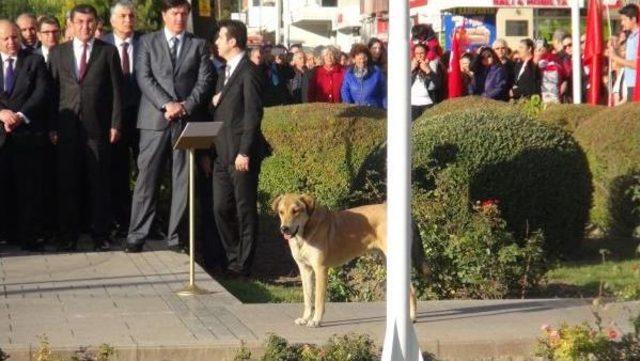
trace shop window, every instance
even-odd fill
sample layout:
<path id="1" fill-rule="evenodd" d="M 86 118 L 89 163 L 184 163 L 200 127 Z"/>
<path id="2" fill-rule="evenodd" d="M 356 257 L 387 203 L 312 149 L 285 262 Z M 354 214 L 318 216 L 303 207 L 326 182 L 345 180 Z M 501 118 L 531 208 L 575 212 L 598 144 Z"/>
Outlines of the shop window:
<path id="1" fill-rule="evenodd" d="M 337 0 L 321 0 L 321 6 L 326 7 L 337 7 Z"/>
<path id="2" fill-rule="evenodd" d="M 509 37 L 524 37 L 528 36 L 529 32 L 528 25 L 529 27 L 529 22 L 526 20 L 507 20 L 505 24 L 505 35 Z"/>

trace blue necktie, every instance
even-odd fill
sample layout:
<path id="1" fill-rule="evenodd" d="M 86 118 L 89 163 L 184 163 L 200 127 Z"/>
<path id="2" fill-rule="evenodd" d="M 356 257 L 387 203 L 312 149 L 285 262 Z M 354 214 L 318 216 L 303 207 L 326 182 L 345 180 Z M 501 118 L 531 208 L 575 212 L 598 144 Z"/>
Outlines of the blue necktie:
<path id="1" fill-rule="evenodd" d="M 11 94 L 13 90 L 15 78 L 15 75 L 13 65 L 13 60 L 14 59 L 10 58 L 6 60 L 7 66 L 4 76 L 4 89 L 6 93 Z"/>

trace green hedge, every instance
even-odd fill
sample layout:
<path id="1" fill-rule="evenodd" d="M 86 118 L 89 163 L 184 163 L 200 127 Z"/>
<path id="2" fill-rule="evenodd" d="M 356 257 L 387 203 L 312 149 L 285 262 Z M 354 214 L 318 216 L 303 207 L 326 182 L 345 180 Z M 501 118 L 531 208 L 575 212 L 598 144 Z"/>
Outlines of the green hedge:
<path id="1" fill-rule="evenodd" d="M 591 117 L 608 108 L 604 106 L 596 106 L 585 104 L 553 104 L 545 107 L 538 115 L 538 120 L 551 125 L 557 126 L 571 133 L 575 132 L 579 125 Z"/>
<path id="2" fill-rule="evenodd" d="M 460 105 L 466 109 L 440 115 L 427 114 L 414 125 L 414 156 L 413 160 L 414 182 L 423 189 L 439 189 L 462 195 L 462 204 L 451 204 L 452 207 L 470 208 L 473 202 L 494 199 L 500 201 L 500 209 L 509 227 L 519 239 L 539 228 L 545 234 L 547 251 L 564 254 L 572 250 L 582 240 L 591 202 L 591 178 L 586 158 L 576 141 L 565 132 L 529 119 L 514 108 L 510 110 L 492 108 L 476 109 Z"/>
<path id="3" fill-rule="evenodd" d="M 478 96 L 466 96 L 468 97 L 453 98 L 440 103 L 427 111 L 425 115 L 431 117 L 447 114 L 454 112 L 470 110 L 484 110 L 491 109 L 497 111 L 503 110 L 504 111 L 509 111 L 512 106 L 508 103 Z"/>
<path id="4" fill-rule="evenodd" d="M 633 230 L 640 222 L 638 214 L 634 212 L 635 205 L 628 193 L 629 189 L 638 182 L 634 177 L 640 170 L 640 108 L 635 102 L 618 107 L 608 108 L 598 113 L 586 120 L 579 126 L 574 135 L 586 152 L 594 179 L 594 203 L 591 213 L 591 222 L 604 230 L 609 234 L 627 236 L 631 235 Z"/>
<path id="5" fill-rule="evenodd" d="M 386 136 L 386 115 L 384 111 L 363 107 L 316 103 L 303 105 L 266 108 L 262 128 L 265 136 L 273 148 L 274 154 L 263 163 L 259 186 L 259 191 L 263 212 L 269 212 L 270 201 L 278 195 L 287 192 L 309 193 L 314 195 L 320 203 L 334 209 L 342 208 L 357 202 L 354 195 L 363 186 L 357 183 L 358 174 L 364 162 L 384 141 Z"/>

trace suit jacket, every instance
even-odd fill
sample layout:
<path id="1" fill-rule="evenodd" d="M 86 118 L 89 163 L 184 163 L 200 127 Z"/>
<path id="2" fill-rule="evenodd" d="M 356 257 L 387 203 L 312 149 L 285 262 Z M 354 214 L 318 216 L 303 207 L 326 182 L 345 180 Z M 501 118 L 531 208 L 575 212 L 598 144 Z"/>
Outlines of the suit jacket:
<path id="1" fill-rule="evenodd" d="M 136 58 L 136 76 L 142 95 L 137 124 L 139 129 L 164 130 L 169 126 L 169 122 L 164 118 L 163 106 L 170 102 L 185 102 L 184 106 L 187 112 L 189 121 L 205 121 L 207 116 L 206 105 L 213 95 L 212 65 L 206 40 L 195 38 L 191 33 L 185 33 L 182 46 L 175 67 L 171 63 L 170 49 L 163 30 L 144 35 L 140 40 L 139 52 Z"/>
<path id="2" fill-rule="evenodd" d="M 52 49 L 50 55 L 50 66 L 54 84 L 54 112 L 52 128 L 58 131 L 61 140 L 68 138 L 75 138 L 82 134 L 91 139 L 108 140 L 110 128 L 120 129 L 122 116 L 122 88 L 123 78 L 118 51 L 114 46 L 95 38 L 84 79 L 81 83 L 77 77 L 76 70 L 77 66 L 73 49 L 73 41 L 61 44 Z"/>
<path id="3" fill-rule="evenodd" d="M 15 67 L 15 78 L 13 91 L 9 95 L 3 88 L 0 94 L 0 110 L 4 109 L 8 109 L 14 112 L 22 112 L 29 120 L 29 124 L 23 124 L 14 130 L 15 134 L 19 134 L 25 132 L 43 132 L 47 130 L 46 118 L 48 110 L 50 106 L 48 92 L 50 84 L 50 78 L 45 65 L 44 60 L 41 56 L 35 55 L 25 50 L 20 50 L 17 56 Z M 4 83 L 4 69 L 0 73 L 0 88 Z"/>
<path id="4" fill-rule="evenodd" d="M 542 75 L 537 65 L 532 62 L 534 61 L 528 61 L 526 67 L 520 76 L 524 63 L 522 62 L 517 63 L 514 69 L 514 78 L 515 82 L 513 88 L 514 98 L 517 99 L 524 97 L 530 97 L 533 95 L 540 95 L 541 91 Z"/>
<path id="5" fill-rule="evenodd" d="M 262 97 L 264 84 L 262 75 L 257 67 L 246 56 L 240 61 L 225 86 L 225 72 L 223 71 L 219 74 L 216 92 L 221 94 L 219 101 L 214 114 L 214 121 L 224 122 L 220 133 L 215 142 L 216 153 L 218 160 L 225 164 L 233 164 L 238 154 L 243 154 L 249 156 L 251 161 L 256 160 L 260 161 L 271 153 L 269 147 L 261 131 L 261 123 L 263 116 L 263 102 Z"/>
<path id="6" fill-rule="evenodd" d="M 135 60 L 140 52 L 139 50 L 140 40 L 142 34 L 136 31 L 132 37 L 133 55 L 129 60 L 133 65 L 133 71 L 131 74 L 124 76 L 123 89 L 123 109 L 128 110 L 135 110 L 137 113 L 140 102 L 141 94 L 136 78 L 136 73 L 137 69 Z M 113 33 L 108 33 L 101 39 L 104 41 L 115 46 L 115 39 Z"/>

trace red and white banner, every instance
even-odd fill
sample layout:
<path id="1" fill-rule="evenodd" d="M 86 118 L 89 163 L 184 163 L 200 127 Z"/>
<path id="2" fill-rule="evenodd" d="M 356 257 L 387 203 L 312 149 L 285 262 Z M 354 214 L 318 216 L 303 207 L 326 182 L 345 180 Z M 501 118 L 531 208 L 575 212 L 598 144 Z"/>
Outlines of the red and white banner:
<path id="1" fill-rule="evenodd" d="M 427 6 L 428 1 L 426 0 L 409 0 L 409 4 L 410 8 L 414 8 L 418 7 Z"/>

